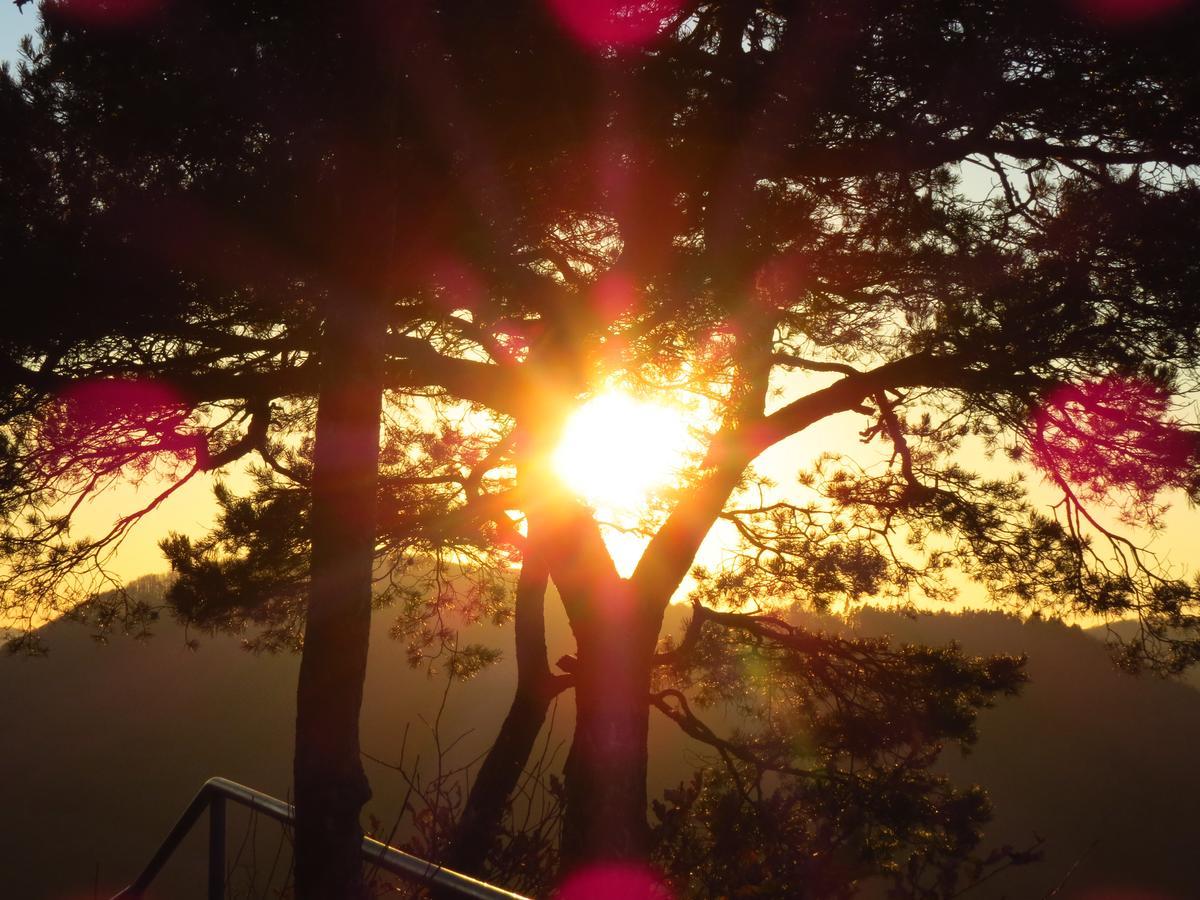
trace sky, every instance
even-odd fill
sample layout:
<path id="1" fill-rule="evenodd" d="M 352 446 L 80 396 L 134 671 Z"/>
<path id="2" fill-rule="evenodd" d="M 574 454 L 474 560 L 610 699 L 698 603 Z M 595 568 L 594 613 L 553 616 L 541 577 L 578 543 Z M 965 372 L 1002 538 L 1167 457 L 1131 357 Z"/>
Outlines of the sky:
<path id="1" fill-rule="evenodd" d="M 27 4 L 21 12 L 12 0 L 0 0 L 0 60 L 15 61 L 18 51 L 18 42 L 23 35 L 34 32 L 36 24 L 36 11 L 33 3 Z"/>

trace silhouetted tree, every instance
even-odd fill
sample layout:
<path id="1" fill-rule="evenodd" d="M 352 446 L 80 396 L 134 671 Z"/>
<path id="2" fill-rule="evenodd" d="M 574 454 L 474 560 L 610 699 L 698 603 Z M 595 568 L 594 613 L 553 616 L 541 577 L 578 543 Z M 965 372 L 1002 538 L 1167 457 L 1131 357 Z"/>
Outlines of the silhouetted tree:
<path id="1" fill-rule="evenodd" d="M 645 845 L 644 756 L 634 765 L 628 748 L 645 746 L 648 692 L 663 609 L 687 574 L 704 537 L 719 519 L 736 527 L 750 551 L 725 571 L 699 577 L 699 595 L 710 608 L 796 601 L 819 605 L 871 596 L 947 595 L 951 567 L 983 583 L 997 603 L 1136 616 L 1145 628 L 1124 657 L 1177 669 L 1196 658 L 1195 640 L 1175 636 L 1196 626 L 1194 586 L 1150 570 L 1145 555 L 1102 523 L 1090 505 L 1108 499 L 1145 524 L 1162 489 L 1196 490 L 1196 428 L 1178 419 L 1172 397 L 1191 390 L 1198 322 L 1185 285 L 1194 284 L 1195 184 L 1194 80 L 1184 43 L 1196 34 L 1194 12 L 1124 23 L 1089 16 L 1085 8 L 956 3 L 832 7 L 828 4 L 688 6 L 671 34 L 644 52 L 626 48 L 607 57 L 614 84 L 608 213 L 615 259 L 600 277 L 580 265 L 569 272 L 618 313 L 612 326 L 643 383 L 685 383 L 717 406 L 719 423 L 690 484 L 650 528 L 648 547 L 630 578 L 618 577 L 587 510 L 529 507 L 559 537 L 546 552 L 577 638 L 575 737 L 567 767 L 563 853 L 568 860 L 637 856 Z M 774 488 L 751 474 L 754 459 L 833 414 L 857 410 L 867 418 L 864 437 L 890 442 L 892 454 L 874 467 L 830 458 L 803 476 L 799 493 Z M 1063 494 L 1056 519 L 1035 510 L 1018 479 L 972 474 L 965 466 L 972 445 L 1000 456 L 1027 454 Z M 987 174 L 982 185 L 964 181 L 976 169 Z"/>
<path id="2" fill-rule="evenodd" d="M 5 134 L 5 263 L 13 313 L 5 337 L 8 607 L 28 612 L 28 622 L 96 586 L 71 583 L 83 573 L 104 580 L 104 560 L 135 520 L 196 474 L 224 469 L 254 452 L 278 470 L 279 437 L 311 430 L 304 537 L 310 564 L 288 559 L 283 586 L 306 596 L 296 742 L 297 878 L 301 895 L 348 897 L 359 892 L 359 811 L 368 794 L 356 743 L 376 542 L 380 413 L 384 385 L 441 389 L 447 374 L 463 398 L 507 403 L 482 364 L 435 351 L 428 330 L 467 329 L 438 292 L 456 288 L 438 266 L 493 266 L 537 283 L 517 255 L 548 227 L 532 217 L 550 172 L 531 160 L 553 160 L 563 138 L 555 108 L 571 83 L 571 44 L 546 39 L 533 67 L 516 39 L 529 31 L 529 16 L 503 16 L 463 3 L 452 16 L 437 8 L 405 10 L 374 4 L 288 6 L 171 3 L 128 6 L 53 1 L 43 6 L 40 40 L 15 80 L 4 77 L 4 102 L 12 128 Z M 78 504 L 115 479 L 167 476 L 162 494 L 97 539 L 75 542 L 68 529 Z M 548 118 L 513 131 L 508 98 L 539 102 Z M 99 619 L 147 617 L 143 605 L 116 611 L 111 603 L 90 606 Z M 472 131 L 486 114 L 490 146 L 471 147 Z M 451 110 L 468 98 L 481 116 L 457 120 Z M 545 67 L 559 64 L 564 77 L 546 82 Z"/>
<path id="3" fill-rule="evenodd" d="M 252 502 L 225 495 L 222 532 L 205 542 L 172 539 L 176 605 L 193 617 L 298 624 L 295 599 L 307 594 L 297 771 L 302 859 L 312 846 L 341 847 L 325 881 L 301 865 L 311 897 L 348 882 L 364 786 L 353 740 L 374 554 L 444 553 L 497 570 L 506 545 L 524 558 L 516 605 L 519 681 L 512 712 L 475 786 L 452 859 L 476 867 L 556 692 L 572 687 L 578 716 L 564 775 L 563 872 L 647 857 L 646 737 L 653 706 L 727 760 L 723 784 L 681 792 L 676 809 L 726 803 L 790 836 L 810 818 L 833 823 L 810 841 L 820 853 L 852 834 L 857 853 L 844 878 L 897 866 L 892 849 L 942 824 L 947 843 L 914 858 L 916 869 L 962 860 L 982 811 L 923 778 L 941 740 L 969 738 L 971 711 L 1016 684 L 1015 668 L 932 651 L 842 646 L 771 613 L 774 608 L 953 595 L 962 572 L 1001 605 L 1139 619 L 1122 660 L 1176 671 L 1197 658 L 1195 586 L 1166 574 L 1099 507 L 1151 528 L 1166 490 L 1197 495 L 1196 430 L 1181 415 L 1200 351 L 1194 247 L 1200 208 L 1194 10 L 1105 3 L 662 3 L 538 4 L 497 12 L 475 4 L 386 12 L 163 7 L 123 30 L 51 4 L 40 54 L 3 93 L 17 127 L 2 151 L 17 173 L 6 218 L 21 298 L 36 298 L 5 345 L 10 590 L 35 598 L 106 544 L 67 545 L 63 507 L 115 475 L 177 460 L 187 472 L 218 468 L 256 450 L 264 462 Z M 618 573 L 593 510 L 563 490 L 548 459 L 573 408 L 613 383 L 694 400 L 710 421 L 703 454 L 635 527 L 649 543 L 630 577 Z M 838 450 L 783 487 L 754 472 L 756 459 L 842 412 L 864 417 L 863 440 L 888 452 Z M 694 706 L 751 692 L 739 662 L 760 657 L 787 701 L 778 721 L 746 698 L 762 733 L 719 737 Z M 663 614 L 716 522 L 733 527 L 746 550 L 718 572 L 695 571 L 693 626 L 677 646 L 659 647 Z M 554 675 L 539 622 L 549 580 L 561 595 L 578 647 Z M 824 791 L 785 786 L 767 801 L 744 789 L 747 779 L 819 773 Z M 1016 472 L 1028 461 L 1062 496 L 1052 513 L 1040 512 Z M 779 738 L 800 722 L 830 749 L 820 760 Z M 404 609 L 413 624 L 458 598 L 441 591 Z M 326 831 L 303 837 L 316 808 L 338 812 Z M 725 840 L 692 836 L 663 819 L 662 841 Z M 439 627 L 422 627 L 413 652 L 438 641 Z M 826 894 L 800 868 L 780 877 Z M 701 876 L 719 885 L 744 876 L 714 869 Z M 375 431 L 386 386 L 384 456 Z M 236 437 L 219 409 L 248 417 Z M 486 609 L 493 596 L 482 586 L 467 599 Z M 929 890 L 953 885 L 950 865 Z M 173 392 L 146 394 L 145 376 Z M 986 476 L 967 467 L 992 454 Z"/>

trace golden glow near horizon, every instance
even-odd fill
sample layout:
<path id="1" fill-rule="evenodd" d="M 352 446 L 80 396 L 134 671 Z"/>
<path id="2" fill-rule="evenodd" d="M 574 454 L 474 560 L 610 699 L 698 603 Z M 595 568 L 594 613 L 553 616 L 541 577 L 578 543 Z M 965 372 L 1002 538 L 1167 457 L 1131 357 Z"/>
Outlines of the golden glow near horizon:
<path id="1" fill-rule="evenodd" d="M 649 398 L 635 396 L 614 385 L 579 407 L 569 419 L 550 463 L 563 486 L 594 508 L 616 568 L 623 575 L 632 574 L 649 540 L 637 527 L 656 517 L 647 515 L 680 481 L 705 445 L 704 431 L 713 429 L 716 412 L 711 403 L 686 390 Z M 219 476 L 239 492 L 250 488 L 244 471 L 236 468 L 221 475 L 199 475 L 132 528 L 126 540 L 105 559 L 105 572 L 122 581 L 167 569 L 157 542 L 171 530 L 200 535 L 213 525 L 218 511 L 212 496 L 213 483 Z M 822 450 L 842 451 L 863 467 L 887 465 L 892 447 L 880 439 L 865 447 L 861 442 L 862 415 L 846 413 L 829 418 L 767 450 L 755 463 L 756 472 L 770 480 L 766 501 L 796 496 L 795 472 L 810 465 Z M 1161 532 L 1131 535 L 1148 544 L 1171 575 L 1180 577 L 1195 566 L 1194 536 L 1200 528 L 1200 513 L 1178 495 Z M 119 517 L 144 506 L 167 485 L 152 478 L 139 486 L 122 482 L 81 505 L 72 531 L 75 537 L 105 534 Z M 714 571 L 734 559 L 740 539 L 729 522 L 717 522 L 697 555 L 696 562 Z M 959 456 L 965 466 L 997 478 L 1011 473 L 1011 465 L 988 457 L 970 442 Z M 1044 512 L 1058 500 L 1056 493 L 1033 472 L 1026 472 L 1031 501 Z M 822 386 L 810 379 L 787 378 L 772 386 L 780 390 L 775 406 Z M 980 586 L 961 577 L 954 585 L 962 591 L 958 608 L 991 607 Z M 491 420 L 482 416 L 459 422 L 482 430 L 494 427 Z M 674 599 L 683 601 L 691 584 L 685 581 Z M 1097 508 L 1102 523 L 1120 527 Z"/>

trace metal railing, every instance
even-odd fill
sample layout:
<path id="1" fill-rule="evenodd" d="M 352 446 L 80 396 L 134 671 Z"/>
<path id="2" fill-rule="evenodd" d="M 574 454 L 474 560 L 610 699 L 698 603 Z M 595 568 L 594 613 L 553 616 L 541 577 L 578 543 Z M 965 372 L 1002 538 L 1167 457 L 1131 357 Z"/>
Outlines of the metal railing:
<path id="1" fill-rule="evenodd" d="M 294 823 L 294 808 L 288 803 L 224 778 L 216 777 L 209 779 L 196 795 L 136 880 L 112 900 L 139 900 L 176 849 L 207 809 L 209 816 L 208 900 L 223 900 L 225 892 L 226 801 L 231 801 L 286 825 Z M 522 896 L 406 853 L 369 837 L 363 837 L 362 854 L 365 860 L 395 875 L 411 879 L 453 895 L 480 900 L 529 900 Z"/>

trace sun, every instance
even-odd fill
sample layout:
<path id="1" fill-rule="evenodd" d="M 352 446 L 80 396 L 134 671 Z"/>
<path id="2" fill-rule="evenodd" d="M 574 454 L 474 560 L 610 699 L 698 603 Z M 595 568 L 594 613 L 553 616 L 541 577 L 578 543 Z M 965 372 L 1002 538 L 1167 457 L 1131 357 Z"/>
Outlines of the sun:
<path id="1" fill-rule="evenodd" d="M 602 513 L 618 517 L 635 516 L 644 509 L 652 492 L 673 483 L 684 465 L 694 442 L 685 410 L 678 406 L 642 400 L 617 390 L 597 396 L 583 405 L 569 418 L 552 460 L 555 471 L 567 488 Z"/>

